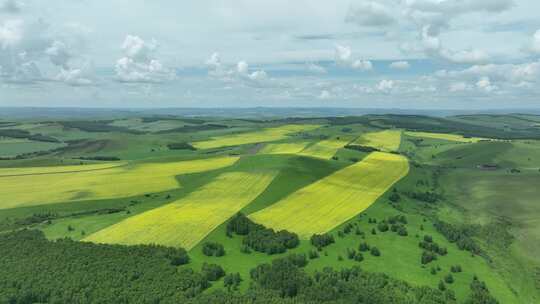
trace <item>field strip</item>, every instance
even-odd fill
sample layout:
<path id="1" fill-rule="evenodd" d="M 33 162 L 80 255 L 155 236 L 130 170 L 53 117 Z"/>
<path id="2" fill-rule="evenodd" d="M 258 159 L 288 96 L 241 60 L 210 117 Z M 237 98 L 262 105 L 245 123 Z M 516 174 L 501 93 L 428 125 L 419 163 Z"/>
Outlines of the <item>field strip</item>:
<path id="1" fill-rule="evenodd" d="M 266 226 L 276 229 L 284 229 L 298 233 L 300 237 L 306 239 L 316 233 L 325 233 L 360 213 L 371 205 L 395 183 L 408 174 L 409 167 L 407 159 L 401 155 L 379 152 L 373 152 L 360 162 L 356 163 L 301 189 L 269 207 L 250 215 L 251 219 Z"/>
<path id="2" fill-rule="evenodd" d="M 250 132 L 230 135 L 226 135 L 199 142 L 192 142 L 191 144 L 198 149 L 207 149 L 223 147 L 266 142 L 275 141 L 287 138 L 288 134 L 304 131 L 312 130 L 319 127 L 318 125 L 286 125 L 278 127 L 263 129 L 259 131 Z"/>
<path id="3" fill-rule="evenodd" d="M 308 142 L 295 142 L 293 143 L 281 143 L 267 144 L 260 152 L 259 150 L 259 154 L 297 154 L 304 150 L 305 148 L 308 144 Z"/>
<path id="4" fill-rule="evenodd" d="M 402 130 L 386 130 L 384 131 L 372 132 L 364 134 L 357 139 L 354 143 L 360 145 L 372 147 L 385 152 L 389 152 L 398 150 L 400 146 L 401 142 L 401 138 Z"/>
<path id="5" fill-rule="evenodd" d="M 440 133 L 420 132 L 416 132 L 408 131 L 404 133 L 409 136 L 416 137 L 420 137 L 436 139 L 440 139 L 450 141 L 460 142 L 467 143 L 475 143 L 481 140 L 485 140 L 483 138 L 479 138 L 475 137 L 467 138 L 461 135 L 445 133 Z"/>
<path id="6" fill-rule="evenodd" d="M 303 150 L 298 154 L 306 156 L 316 157 L 318 158 L 329 159 L 335 155 L 338 149 L 342 148 L 349 142 L 345 140 L 329 139 L 331 140 L 324 140 L 316 143 L 310 146 Z"/>
<path id="7" fill-rule="evenodd" d="M 97 199 L 105 199 L 125 197 L 163 191 L 180 187 L 175 177 L 176 175 L 209 171 L 229 166 L 235 163 L 238 159 L 237 157 L 220 157 L 216 158 L 164 163 L 146 163 L 130 166 L 107 168 L 91 171 L 73 172 L 58 174 L 38 174 L 4 177 L 0 178 L 0 209 L 4 209 L 53 203 Z M 72 170 L 73 165 L 68 167 L 65 171 Z M 20 172 L 28 172 L 27 169 L 22 168 Z"/>
<path id="8" fill-rule="evenodd" d="M 125 162 L 116 162 L 112 163 L 105 163 L 85 165 L 76 165 L 60 166 L 42 167 L 4 168 L 0 169 L 0 177 L 35 175 L 57 174 L 68 173 L 72 173 L 92 171 L 108 169 L 124 166 L 128 163 Z"/>
<path id="9" fill-rule="evenodd" d="M 189 250 L 193 247 L 217 227 L 248 204 L 267 188 L 274 177 L 274 173 L 255 173 L 233 172 L 222 174 L 211 182 L 180 200 L 127 219 L 91 235 L 83 240 L 99 243 L 138 244 L 157 244 L 171 246 L 180 246 Z"/>

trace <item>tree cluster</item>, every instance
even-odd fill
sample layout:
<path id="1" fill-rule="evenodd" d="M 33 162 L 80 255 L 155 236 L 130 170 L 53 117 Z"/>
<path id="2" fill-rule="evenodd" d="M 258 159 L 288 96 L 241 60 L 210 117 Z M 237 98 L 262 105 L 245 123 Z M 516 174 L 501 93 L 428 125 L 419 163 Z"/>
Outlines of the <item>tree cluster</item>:
<path id="1" fill-rule="evenodd" d="M 262 225 L 255 223 L 239 212 L 237 215 L 233 216 L 227 224 L 226 230 L 228 235 L 231 236 L 233 232 L 239 235 L 244 235 L 243 244 L 247 247 L 259 252 L 263 252 L 269 254 L 275 254 L 282 253 L 289 249 L 296 248 L 299 244 L 299 239 L 297 234 L 283 230 L 277 232 L 270 228 L 267 228 Z M 242 250 L 247 253 L 247 249 Z"/>
<path id="2" fill-rule="evenodd" d="M 310 238 L 311 244 L 317 248 L 319 250 L 331 244 L 335 243 L 335 239 L 332 235 L 328 233 L 323 233 L 325 234 L 315 234 Z"/>
<path id="3" fill-rule="evenodd" d="M 215 242 L 205 242 L 203 245 L 202 250 L 203 254 L 207 256 L 211 256 L 220 257 L 225 255 L 225 250 L 223 245 Z"/>
<path id="4" fill-rule="evenodd" d="M 441 221 L 442 220 L 437 220 L 434 222 L 434 226 L 438 232 L 445 236 L 448 241 L 455 243 L 460 250 L 465 250 L 470 252 L 474 254 L 481 254 L 482 252 L 480 247 L 472 238 L 473 230 L 466 227 L 459 227 L 455 225 Z"/>

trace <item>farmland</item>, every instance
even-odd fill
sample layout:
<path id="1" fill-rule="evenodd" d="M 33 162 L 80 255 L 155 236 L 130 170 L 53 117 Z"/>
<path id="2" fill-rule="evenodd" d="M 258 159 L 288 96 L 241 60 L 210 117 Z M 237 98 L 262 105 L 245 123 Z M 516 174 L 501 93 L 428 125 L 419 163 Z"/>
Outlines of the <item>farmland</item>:
<path id="1" fill-rule="evenodd" d="M 311 235 L 325 233 L 366 209 L 372 204 L 396 182 L 407 174 L 408 170 L 407 160 L 396 155 L 377 152 L 370 155 L 360 162 L 352 165 L 297 191 L 284 199 L 265 209 L 251 215 L 254 221 L 279 230 L 284 229 L 298 233 L 300 237 L 308 239 Z"/>
<path id="2" fill-rule="evenodd" d="M 267 128 L 260 131 L 254 132 L 243 133 L 220 137 L 210 139 L 210 140 L 192 143 L 197 149 L 207 149 L 231 146 L 274 141 L 286 138 L 287 136 L 300 131 L 308 131 L 319 127 L 316 125 L 286 125 L 281 127 Z"/>
<path id="3" fill-rule="evenodd" d="M 0 204 L 0 208 L 9 208 L 53 203 L 57 202 L 124 197 L 151 192 L 158 192 L 178 187 L 180 186 L 174 178 L 175 175 L 205 171 L 219 168 L 233 164 L 238 158 L 218 158 L 210 160 L 199 160 L 170 163 L 147 163 L 130 166 L 126 165 L 110 167 L 110 165 L 96 165 L 93 170 L 74 171 L 74 166 L 55 168 L 49 168 L 44 171 L 40 168 L 4 169 L 0 181 L 3 190 L 0 195 L 0 199 L 5 203 Z M 151 175 L 153 179 L 147 180 L 142 178 Z M 29 188 L 34 191 L 24 191 Z M 83 165 L 78 169 L 84 169 Z"/>
<path id="4" fill-rule="evenodd" d="M 401 142 L 401 131 L 397 130 L 386 130 L 384 131 L 372 132 L 361 135 L 354 143 L 367 146 L 384 151 L 388 152 L 392 151 L 396 151 L 399 147 Z"/>
<path id="5" fill-rule="evenodd" d="M 529 122 L 540 119 L 533 115 L 485 116 L 458 116 L 445 118 L 375 115 L 356 117 L 250 119 L 206 117 L 156 116 L 143 115 L 81 119 L 9 121 L 7 134 L 23 138 L 1 137 L 0 146 L 0 250 L 8 255 L 6 270 L 0 269 L 0 279 L 39 293 L 50 273 L 35 278 L 29 266 L 41 262 L 75 283 L 82 273 L 98 277 L 112 286 L 123 284 L 126 299 L 133 296 L 133 287 L 149 295 L 156 284 L 175 286 L 177 280 L 190 287 L 178 291 L 183 297 L 192 286 L 191 297 L 212 304 L 216 298 L 257 296 L 263 299 L 276 290 L 260 286 L 256 276 L 271 271 L 266 265 L 289 265 L 283 276 L 289 284 L 315 283 L 330 266 L 336 279 L 360 266 L 363 287 L 381 280 L 394 283 L 390 287 L 370 286 L 376 293 L 396 295 L 406 291 L 408 297 L 425 293 L 443 303 L 466 303 L 472 297 L 471 282 L 479 279 L 500 303 L 536 303 L 540 301 L 540 232 L 536 185 L 540 182 L 540 142 L 530 136 Z M 209 269 L 242 278 L 201 279 L 200 275 Z M 0 283 L 0 303 L 13 290 Z M 295 266 L 287 260 L 292 253 L 297 260 L 305 259 L 307 265 Z M 319 288 L 329 295 L 333 288 L 309 286 L 299 292 L 310 294 L 310 288 Z M 277 302 L 302 300 L 275 294 Z M 56 280 L 63 289 L 77 293 L 67 282 Z M 67 274 L 59 260 L 68 263 L 74 274 Z M 159 292 L 159 299 L 170 299 L 171 294 Z M 13 282 L 7 274 L 18 274 Z M 38 146 L 12 146 L 30 143 Z M 109 277 L 98 276 L 97 269 Z"/>
<path id="6" fill-rule="evenodd" d="M 271 181 L 273 176 L 269 174 L 252 174 L 236 173 L 228 173 L 218 176 L 215 180 L 184 198 L 166 205 L 130 218 L 98 232 L 83 240 L 104 243 L 137 244 L 156 244 L 172 246 L 179 246 L 190 249 L 215 228 L 244 207 L 266 188 Z"/>

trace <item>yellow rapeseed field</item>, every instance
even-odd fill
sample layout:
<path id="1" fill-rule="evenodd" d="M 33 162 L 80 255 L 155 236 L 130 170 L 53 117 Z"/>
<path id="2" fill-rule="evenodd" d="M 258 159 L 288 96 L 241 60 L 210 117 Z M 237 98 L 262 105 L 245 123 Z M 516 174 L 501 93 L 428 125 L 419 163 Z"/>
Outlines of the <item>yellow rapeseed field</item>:
<path id="1" fill-rule="evenodd" d="M 468 138 L 463 137 L 465 136 L 455 134 L 441 133 L 418 132 L 410 132 L 408 131 L 404 133 L 409 136 L 418 137 L 437 139 L 441 139 L 443 140 L 459 142 L 468 143 L 475 143 L 483 139 L 481 138 L 474 137 Z"/>
<path id="2" fill-rule="evenodd" d="M 329 159 L 334 156 L 338 149 L 342 148 L 349 142 L 346 140 L 330 139 L 328 140 L 324 140 L 316 143 L 308 147 L 299 153 L 301 155 L 327 159 Z"/>
<path id="3" fill-rule="evenodd" d="M 250 215 L 250 218 L 256 222 L 275 229 L 284 229 L 295 232 L 305 240 L 315 233 L 325 233 L 353 217 L 367 208 L 373 203 L 395 183 L 408 173 L 409 168 L 407 159 L 401 155 L 379 152 L 374 152 L 367 156 L 364 160 L 341 170 L 301 189 L 269 207 Z"/>
<path id="4" fill-rule="evenodd" d="M 209 140 L 190 143 L 198 149 L 206 149 L 247 144 L 275 141 L 286 138 L 288 134 L 303 131 L 308 131 L 320 127 L 317 125 L 286 125 L 278 127 L 264 129 L 260 131 L 229 135 L 216 137 Z"/>
<path id="5" fill-rule="evenodd" d="M 264 191 L 275 175 L 268 173 L 253 173 L 233 172 L 223 174 L 200 189 L 177 201 L 127 219 L 89 236 L 84 240 L 101 243 L 138 244 L 158 244 L 170 246 L 180 246 L 189 250 L 193 247 L 218 226 L 243 208 Z"/>
<path id="6" fill-rule="evenodd" d="M 305 148 L 308 143 L 306 142 L 295 142 L 293 143 L 279 143 L 267 144 L 264 148 L 259 151 L 260 154 L 296 154 L 301 152 Z"/>
<path id="7" fill-rule="evenodd" d="M 0 209 L 37 205 L 60 202 L 126 197 L 152 192 L 157 192 L 176 188 L 180 186 L 174 176 L 183 174 L 208 171 L 232 165 L 239 158 L 235 157 L 221 157 L 209 159 L 164 163 L 149 163 L 119 166 L 107 168 L 111 164 L 105 165 L 73 166 L 42 168 L 5 169 L 0 177 Z M 80 172 L 74 171 L 79 168 Z"/>
<path id="8" fill-rule="evenodd" d="M 71 165 L 61 166 L 39 167 L 8 168 L 0 168 L 0 176 L 28 175 L 39 174 L 48 174 L 61 173 L 76 172 L 91 171 L 107 169 L 126 165 L 126 162 L 115 162 L 111 163 L 105 163 L 82 165 Z"/>
<path id="9" fill-rule="evenodd" d="M 353 143 L 361 145 L 368 146 L 387 152 L 394 151 L 398 150 L 401 142 L 401 130 L 387 130 L 381 131 L 368 133 L 364 134 Z"/>

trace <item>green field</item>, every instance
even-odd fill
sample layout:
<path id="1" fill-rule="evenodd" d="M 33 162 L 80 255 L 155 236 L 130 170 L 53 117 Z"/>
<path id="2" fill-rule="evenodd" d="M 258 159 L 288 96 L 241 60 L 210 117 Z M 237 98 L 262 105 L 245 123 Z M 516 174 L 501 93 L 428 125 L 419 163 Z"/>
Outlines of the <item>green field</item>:
<path id="1" fill-rule="evenodd" d="M 300 291 L 335 298 L 350 291 L 361 296 L 366 294 L 390 295 L 410 303 L 482 303 L 469 301 L 474 276 L 485 283 L 488 293 L 502 303 L 540 303 L 540 212 L 537 187 L 540 182 L 540 143 L 530 126 L 540 122 L 540 117 L 529 115 L 469 115 L 446 117 L 379 115 L 348 117 L 261 119 L 166 116 L 139 115 L 87 119 L 12 120 L 0 130 L 10 130 L 0 141 L 0 239 L 12 245 L 17 232 L 42 231 L 46 239 L 37 241 L 26 234 L 16 246 L 0 249 L 8 254 L 9 273 L 0 269 L 0 284 L 0 304 L 20 285 L 35 294 L 52 287 L 44 283 L 48 273 L 36 277 L 27 265 L 40 265 L 59 274 L 64 262 L 74 271 L 124 286 L 126 300 L 134 288 L 154 296 L 145 286 L 168 286 L 167 295 L 145 298 L 140 302 L 166 303 L 172 291 L 190 295 L 175 302 L 197 299 L 204 302 L 249 303 L 252 296 L 266 303 L 322 303 L 301 297 L 282 297 L 278 290 L 259 285 L 255 277 L 269 271 L 269 266 L 257 267 L 292 254 L 306 255 L 308 263 L 301 271 L 310 283 Z M 219 265 L 227 274 L 238 273 L 243 280 L 229 292 L 222 277 L 212 282 L 198 276 L 207 263 Z M 89 262 L 93 257 L 105 263 L 115 256 L 118 276 L 102 277 L 93 271 L 101 268 Z M 240 211 L 251 223 L 244 226 L 255 230 L 241 234 L 230 230 L 229 223 Z M 295 286 L 301 276 L 289 269 L 270 280 Z M 311 240 L 314 234 L 332 235 L 334 242 L 318 249 Z M 420 247 L 426 236 L 444 250 L 444 254 Z M 347 281 L 354 266 L 361 267 L 365 281 Z M 285 235 L 298 237 L 298 245 L 280 248 Z M 153 271 L 149 261 L 158 265 L 159 275 L 143 283 L 139 280 Z M 208 245 L 223 246 L 223 256 L 208 256 Z M 321 270 L 330 267 L 341 272 L 321 281 Z M 182 252 L 180 248 L 187 249 L 188 263 L 169 260 Z M 364 242 L 379 250 L 379 256 L 358 248 Z M 78 253 L 88 251 L 89 245 L 100 253 L 87 255 L 80 261 Z M 83 290 L 78 280 L 65 273 L 66 280 Z M 425 251 L 435 255 L 435 260 L 423 261 Z M 47 298 L 31 298 L 30 303 L 47 303 Z M 62 288 L 74 293 L 70 284 L 61 281 Z M 422 301 L 415 297 L 423 292 L 429 294 Z M 130 251 L 128 255 L 117 255 L 116 250 Z M 40 247 L 53 251 L 37 252 Z M 453 282 L 445 282 L 451 273 Z M 270 244 L 275 251 L 265 251 Z M 461 271 L 452 271 L 459 264 Z M 374 277 L 380 273 L 388 277 Z"/>
<path id="2" fill-rule="evenodd" d="M 102 243 L 137 244 L 156 244 L 172 246 L 179 246 L 190 249 L 214 229 L 249 203 L 266 188 L 273 178 L 273 174 L 253 174 L 237 172 L 220 175 L 213 181 L 184 198 L 164 206 L 127 219 L 91 235 L 83 240 Z"/>
<path id="3" fill-rule="evenodd" d="M 396 130 L 386 130 L 384 131 L 372 132 L 361 135 L 354 143 L 375 148 L 387 152 L 394 151 L 398 150 L 401 143 L 401 135 L 402 131 Z"/>
<path id="4" fill-rule="evenodd" d="M 396 155 L 376 152 L 371 154 L 362 161 L 352 165 L 297 191 L 268 208 L 262 210 L 251 215 L 252 219 L 257 222 L 276 229 L 283 229 L 297 233 L 301 237 L 306 239 L 313 235 L 327 232 L 369 207 L 396 182 L 408 173 L 408 164 L 406 159 Z"/>
<path id="5" fill-rule="evenodd" d="M 0 194 L 0 209 L 46 204 L 58 202 L 127 197 L 139 194 L 158 192 L 180 187 L 174 177 L 177 175 L 212 170 L 232 165 L 238 159 L 233 157 L 208 159 L 169 163 L 146 163 L 131 165 L 127 164 L 115 166 L 105 165 L 103 169 L 98 165 L 89 170 L 84 170 L 84 166 L 78 166 L 79 172 L 72 166 L 56 168 L 51 166 L 44 171 L 40 168 L 3 169 L 0 184 L 3 190 Z M 150 175 L 152 179 L 146 179 Z M 26 189 L 33 189 L 27 192 Z"/>
<path id="6" fill-rule="evenodd" d="M 292 134 L 303 131 L 308 131 L 317 128 L 317 125 L 286 125 L 279 127 L 269 128 L 254 132 L 243 133 L 213 138 L 207 141 L 195 142 L 192 145 L 199 149 L 207 149 L 223 147 L 240 145 L 275 141 L 283 139 Z"/>

